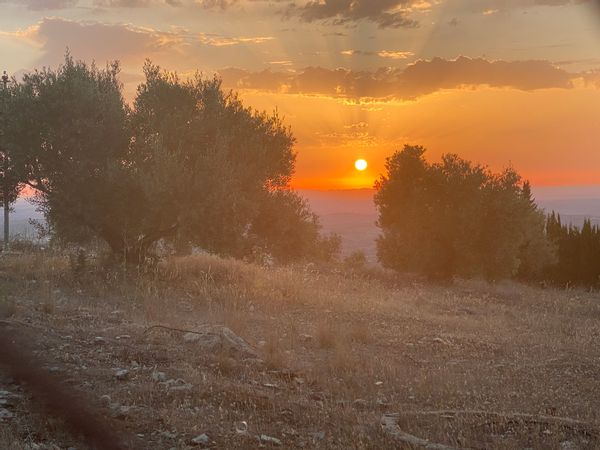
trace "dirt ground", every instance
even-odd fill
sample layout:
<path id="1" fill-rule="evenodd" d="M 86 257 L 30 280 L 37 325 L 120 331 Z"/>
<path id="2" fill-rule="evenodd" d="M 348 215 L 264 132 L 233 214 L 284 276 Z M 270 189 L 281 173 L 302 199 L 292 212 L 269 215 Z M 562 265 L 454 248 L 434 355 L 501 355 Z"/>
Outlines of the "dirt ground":
<path id="1" fill-rule="evenodd" d="M 514 283 L 457 282 L 451 286 L 436 286 L 375 271 L 322 271 L 310 265 L 291 268 L 266 268 L 204 255 L 171 259 L 151 273 L 137 276 L 77 269 L 67 258 L 44 255 L 16 255 L 0 259 L 1 328 L 32 349 L 41 372 L 74 391 L 113 428 L 129 435 L 132 448 L 156 449 L 217 448 L 221 449 L 286 448 L 382 449 L 387 448 L 524 449 L 600 449 L 600 295 L 576 290 L 543 289 Z M 55 410 L 44 408 L 28 386 L 17 384 L 6 368 L 0 368 L 0 449 L 87 449 L 79 436 L 68 433 Z M 256 354 L 222 346 L 209 350 L 189 334 L 207 324 L 223 325 L 247 342 Z"/>

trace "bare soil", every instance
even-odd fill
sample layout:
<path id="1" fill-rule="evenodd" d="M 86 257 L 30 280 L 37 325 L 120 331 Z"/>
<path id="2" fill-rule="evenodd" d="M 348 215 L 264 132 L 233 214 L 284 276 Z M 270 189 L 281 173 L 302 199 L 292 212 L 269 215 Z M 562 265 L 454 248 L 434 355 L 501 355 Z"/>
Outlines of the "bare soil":
<path id="1" fill-rule="evenodd" d="M 348 449 L 417 448 L 435 444 L 462 449 L 600 449 L 600 300 L 599 293 L 538 288 L 514 283 L 457 282 L 451 286 L 436 286 L 375 271 L 353 272 L 319 270 L 315 267 L 267 268 L 206 256 L 175 258 L 160 265 L 153 273 L 135 276 L 118 273 L 103 275 L 97 270 L 75 271 L 66 258 L 44 255 L 17 255 L 0 259 L 1 328 L 28 342 L 42 371 L 76 392 L 116 430 L 128 432 L 137 448 L 172 449 L 207 447 L 226 449 L 271 447 Z M 16 384 L 5 368 L 0 368 L 0 408 L 10 414 L 0 420 L 0 449 L 87 448 L 79 436 L 68 433 L 57 414 L 42 407 L 27 386 Z M 186 330 L 193 330 L 204 324 L 224 324 L 257 350 L 258 359 L 224 351 L 210 352 L 183 338 Z M 394 429 L 384 427 L 385 417 L 393 417 Z M 423 441 L 406 443 L 408 434 Z M 206 433 L 201 443 L 192 443 L 192 439 Z"/>

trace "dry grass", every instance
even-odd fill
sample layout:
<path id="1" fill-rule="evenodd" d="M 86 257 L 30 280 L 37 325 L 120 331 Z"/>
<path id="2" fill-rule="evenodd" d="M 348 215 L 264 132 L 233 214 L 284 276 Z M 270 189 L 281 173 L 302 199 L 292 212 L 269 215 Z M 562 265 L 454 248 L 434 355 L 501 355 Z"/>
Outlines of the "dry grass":
<path id="1" fill-rule="evenodd" d="M 77 387 L 98 397 L 109 394 L 113 402 L 136 407 L 122 420 L 152 448 L 187 448 L 190 437 L 206 432 L 219 448 L 255 448 L 256 441 L 235 432 L 235 422 L 246 421 L 252 434 L 266 434 L 282 440 L 285 448 L 392 448 L 395 444 L 379 428 L 381 413 L 423 410 L 468 409 L 563 416 L 583 420 L 600 429 L 600 394 L 595 381 L 600 370 L 600 299 L 597 294 L 578 291 L 543 290 L 514 283 L 459 282 L 454 286 L 429 286 L 410 280 L 399 281 L 370 269 L 369 275 L 318 272 L 314 267 L 268 268 L 207 255 L 171 259 L 160 264 L 155 272 L 136 277 L 121 273 L 87 275 L 85 282 L 75 281 L 65 258 L 23 255 L 0 260 L 4 300 L 10 302 L 11 321 L 27 323 L 27 329 L 49 362 L 74 379 Z M 566 440 L 581 448 L 598 448 L 600 437 L 561 428 L 512 423 L 490 424 L 474 417 L 455 419 L 402 417 L 400 423 L 406 432 L 450 445 L 478 448 L 556 448 Z M 188 330 L 205 323 L 224 324 L 257 348 L 265 364 L 249 363 L 220 353 L 208 355 L 182 343 L 180 332 L 142 333 L 148 325 L 159 324 Z M 155 369 L 191 385 L 190 390 L 170 391 L 150 378 Z M 134 375 L 128 383 L 116 383 L 110 374 L 117 367 L 129 367 Z M 38 441 L 57 442 L 57 433 L 37 423 Z M 29 410 L 22 406 L 15 423 L 27 422 Z M 11 431 L 0 422 L 0 447 Z M 93 343 L 94 336 L 103 336 L 110 344 L 99 347 Z M 24 428 L 18 425 L 15 439 L 25 439 Z M 115 339 L 122 334 L 132 338 Z"/>

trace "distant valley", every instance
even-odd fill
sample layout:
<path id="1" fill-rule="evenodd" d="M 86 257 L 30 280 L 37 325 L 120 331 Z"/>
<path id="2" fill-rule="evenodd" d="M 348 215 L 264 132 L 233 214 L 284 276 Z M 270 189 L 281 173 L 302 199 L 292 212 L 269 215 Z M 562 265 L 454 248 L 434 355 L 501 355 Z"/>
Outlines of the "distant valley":
<path id="1" fill-rule="evenodd" d="M 377 212 L 373 203 L 373 189 L 360 189 L 356 190 L 334 190 L 330 191 L 304 190 L 299 191 L 308 201 L 314 212 L 319 215 L 325 232 L 339 233 L 343 240 L 343 253 L 347 254 L 358 250 L 363 251 L 370 261 L 376 262 L 376 251 L 375 240 L 380 232 L 376 226 Z M 593 224 L 600 226 L 600 188 L 563 188 L 554 187 L 534 189 L 534 194 L 539 205 L 548 212 L 555 211 L 560 214 L 564 223 L 569 223 L 581 227 L 585 219 L 589 218 Z M 11 234 L 17 234 L 30 238 L 35 238 L 35 231 L 30 224 L 30 219 L 38 220 L 43 217 L 27 199 L 19 199 L 14 206 L 14 211 L 11 215 Z"/>

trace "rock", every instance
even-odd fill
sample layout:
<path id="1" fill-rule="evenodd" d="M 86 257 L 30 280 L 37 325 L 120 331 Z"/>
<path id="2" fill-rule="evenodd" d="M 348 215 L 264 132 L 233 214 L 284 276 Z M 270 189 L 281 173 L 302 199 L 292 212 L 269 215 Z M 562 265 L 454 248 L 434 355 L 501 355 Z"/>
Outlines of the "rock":
<path id="1" fill-rule="evenodd" d="M 117 340 L 122 340 L 131 339 L 131 336 L 126 334 L 122 335 L 120 335 L 115 338 Z"/>
<path id="2" fill-rule="evenodd" d="M 110 405 L 112 416 L 119 419 L 123 419 L 127 417 L 132 408 L 128 406 L 117 404 L 119 403 L 114 403 Z"/>
<path id="3" fill-rule="evenodd" d="M 170 379 L 163 382 L 159 382 L 160 385 L 165 386 L 167 390 L 172 391 L 185 391 L 193 389 L 193 385 L 188 383 L 182 379 Z"/>
<path id="4" fill-rule="evenodd" d="M 183 337 L 184 342 L 188 343 L 192 343 L 200 341 L 202 337 L 202 335 L 197 333 L 193 333 L 189 332 L 184 334 Z"/>
<path id="5" fill-rule="evenodd" d="M 178 434 L 170 432 L 166 431 L 159 432 L 161 436 L 166 438 L 169 439 L 176 439 Z"/>
<path id="6" fill-rule="evenodd" d="M 206 434 L 201 434 L 201 435 L 194 437 L 191 441 L 192 444 L 197 445 L 204 447 L 206 447 L 210 446 L 210 439 L 208 435 Z"/>
<path id="7" fill-rule="evenodd" d="M 281 446 L 282 444 L 281 440 L 277 439 L 277 438 L 265 435 L 260 435 L 260 442 L 263 444 L 268 444 L 276 446 Z"/>
<path id="8" fill-rule="evenodd" d="M 324 438 L 325 440 L 325 433 L 324 431 L 320 431 L 318 432 L 314 432 L 309 434 L 314 442 L 323 440 Z"/>
<path id="9" fill-rule="evenodd" d="M 126 369 L 120 369 L 116 371 L 114 375 L 117 380 L 122 381 L 129 379 L 129 376 L 130 372 Z"/>
<path id="10" fill-rule="evenodd" d="M 103 405 L 107 406 L 111 404 L 112 400 L 110 396 L 105 394 L 100 397 L 100 400 Z"/>
<path id="11" fill-rule="evenodd" d="M 153 371 L 151 376 L 153 381 L 158 382 L 165 382 L 167 379 L 166 373 L 158 371 Z"/>
<path id="12" fill-rule="evenodd" d="M 562 441 L 559 446 L 559 450 L 577 450 L 578 448 L 576 444 L 571 441 Z"/>
<path id="13" fill-rule="evenodd" d="M 106 339 L 102 337 L 98 336 L 94 338 L 93 343 L 97 345 L 105 345 L 106 343 Z"/>
<path id="14" fill-rule="evenodd" d="M 248 425 L 246 421 L 239 421 L 234 424 L 234 427 L 237 434 L 243 435 L 247 435 L 248 431 Z"/>
<path id="15" fill-rule="evenodd" d="M 228 328 L 220 325 L 205 325 L 197 328 L 197 332 L 184 334 L 183 339 L 186 343 L 192 343 L 199 346 L 204 350 L 210 352 L 224 352 L 232 356 L 241 356 L 257 358 L 258 354 L 248 343 Z"/>

